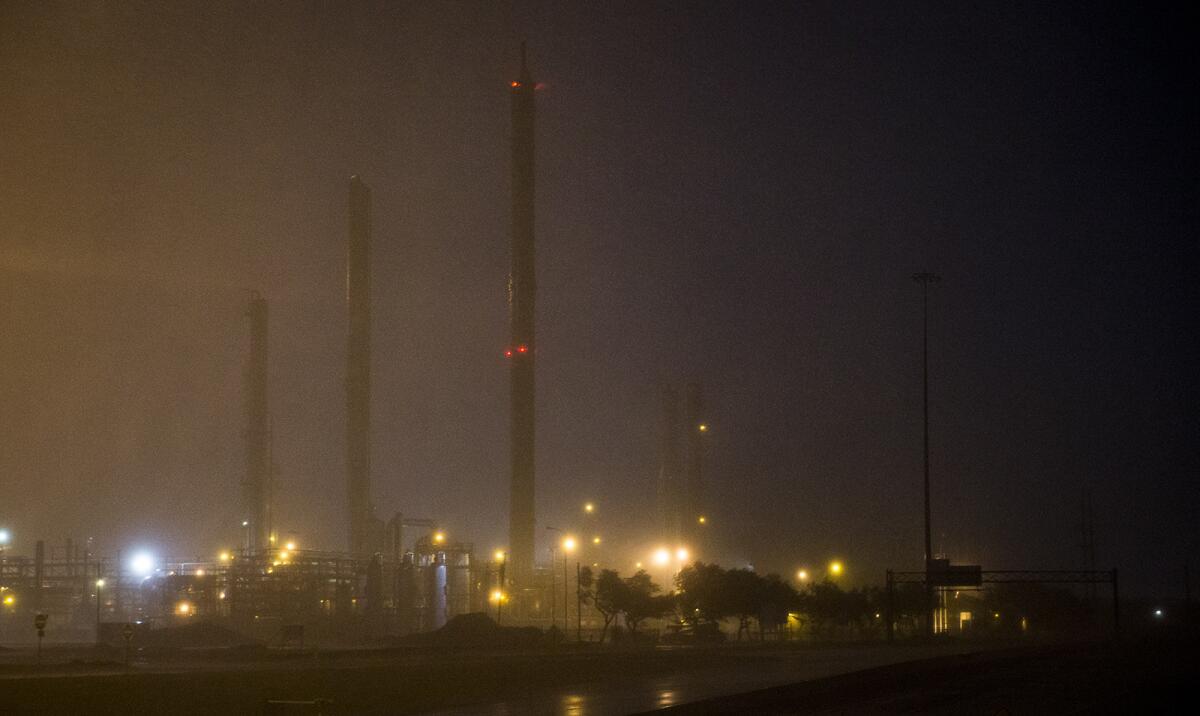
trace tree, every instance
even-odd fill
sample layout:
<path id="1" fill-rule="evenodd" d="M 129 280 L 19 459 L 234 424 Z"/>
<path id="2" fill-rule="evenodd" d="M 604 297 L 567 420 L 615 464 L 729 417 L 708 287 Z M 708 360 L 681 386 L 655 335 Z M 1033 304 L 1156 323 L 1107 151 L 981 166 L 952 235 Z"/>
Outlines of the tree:
<path id="1" fill-rule="evenodd" d="M 764 627 L 774 630 L 787 623 L 789 614 L 799 604 L 799 595 L 791 585 L 785 582 L 777 574 L 769 574 L 764 580 L 762 586 L 762 600 L 758 617 L 760 640 L 762 640 Z"/>
<path id="2" fill-rule="evenodd" d="M 680 618 L 694 628 L 706 623 L 716 624 L 730 615 L 724 588 L 725 571 L 715 564 L 696 563 L 686 566 L 675 576 L 676 598 Z"/>
<path id="3" fill-rule="evenodd" d="M 603 642 L 610 626 L 617 615 L 621 613 L 621 607 L 624 602 L 625 583 L 614 570 L 603 569 L 595 581 L 592 597 L 593 605 L 603 618 L 603 626 L 599 641 Z"/>
<path id="4" fill-rule="evenodd" d="M 638 627 L 646 619 L 659 618 L 671 612 L 674 606 L 673 597 L 657 594 L 661 588 L 654 583 L 644 570 L 640 570 L 634 575 L 623 580 L 624 588 L 620 594 L 619 610 L 623 615 L 625 624 L 632 636 L 636 636 Z"/>
<path id="5" fill-rule="evenodd" d="M 730 614 L 739 620 L 737 639 L 741 640 L 743 632 L 750 633 L 750 621 L 759 615 L 764 601 L 765 580 L 756 573 L 748 569 L 732 569 L 725 572 L 722 591 Z"/>

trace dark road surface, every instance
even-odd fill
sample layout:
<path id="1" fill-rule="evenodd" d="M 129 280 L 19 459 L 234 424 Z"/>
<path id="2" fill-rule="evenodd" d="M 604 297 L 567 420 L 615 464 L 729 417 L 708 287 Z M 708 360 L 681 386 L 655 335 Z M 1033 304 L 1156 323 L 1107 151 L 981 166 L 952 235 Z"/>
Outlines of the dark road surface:
<path id="1" fill-rule="evenodd" d="M 978 650 L 978 646 L 950 645 L 896 648 L 873 646 L 808 648 L 775 654 L 770 658 L 737 658 L 736 651 L 722 663 L 666 673 L 643 674 L 633 670 L 616 678 L 586 680 L 586 672 L 580 673 L 580 682 L 532 692 L 519 697 L 474 704 L 431 712 L 437 716 L 505 716 L 515 714 L 542 714 L 560 716 L 589 716 L 609 714 L 627 714 L 658 709 L 726 694 L 733 694 L 911 660 Z"/>
<path id="2" fill-rule="evenodd" d="M 724 714 L 761 714 L 765 716 L 792 714 L 976 714 L 994 716 L 1013 714 L 1183 714 L 1200 712 L 1198 643 L 1139 643 L 1135 644 L 1046 647 L 947 657 L 895 665 L 809 682 L 708 699 L 657 711 L 665 716 L 712 716 Z"/>
<path id="3" fill-rule="evenodd" d="M 998 645 L 947 643 L 938 645 L 862 646 L 764 645 L 687 649 L 574 649 L 501 653 L 364 650 L 341 653 L 195 654 L 149 659 L 127 669 L 116 663 L 76 661 L 40 667 L 0 659 L 0 714 L 154 714 L 265 713 L 268 701 L 328 701 L 325 714 L 434 714 L 445 716 L 532 714 L 587 716 L 654 711 L 667 714 L 859 714 L 1189 713 L 1197 711 L 1190 688 L 1200 681 L 1195 644 L 1138 643 L 1002 648 Z M 270 713 L 317 713 L 300 704 Z"/>

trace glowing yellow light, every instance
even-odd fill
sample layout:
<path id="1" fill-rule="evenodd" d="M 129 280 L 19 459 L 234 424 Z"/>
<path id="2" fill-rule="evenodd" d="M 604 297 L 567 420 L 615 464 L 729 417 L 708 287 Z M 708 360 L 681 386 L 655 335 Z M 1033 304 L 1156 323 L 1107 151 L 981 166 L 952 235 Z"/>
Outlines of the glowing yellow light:
<path id="1" fill-rule="evenodd" d="M 687 561 L 689 557 L 689 551 L 685 548 L 681 547 L 676 550 L 676 556 L 677 560 L 683 562 Z"/>
<path id="2" fill-rule="evenodd" d="M 226 598 L 226 594 L 225 591 L 220 591 L 218 595 L 218 598 L 222 600 Z"/>
<path id="3" fill-rule="evenodd" d="M 295 551 L 296 547 L 296 545 L 294 541 L 288 541 L 285 546 L 286 549 L 290 551 Z"/>
<path id="4" fill-rule="evenodd" d="M 181 615 L 186 616 L 190 614 L 192 610 L 190 603 L 186 602 L 181 602 L 177 604 L 176 609 L 177 613 Z"/>
<path id="5" fill-rule="evenodd" d="M 698 517 L 698 523 L 702 525 L 707 523 L 707 517 L 702 515 Z"/>
<path id="6" fill-rule="evenodd" d="M 797 573 L 797 577 L 800 581 L 804 581 L 808 579 L 808 572 L 804 569 L 800 569 Z"/>
<path id="7" fill-rule="evenodd" d="M 106 583 L 104 579 L 98 579 L 97 578 L 96 583 L 97 588 L 102 588 L 104 587 Z"/>
<path id="8" fill-rule="evenodd" d="M 639 561 L 635 563 L 635 568 L 640 569 L 643 567 L 643 563 Z"/>
<path id="9" fill-rule="evenodd" d="M 708 424 L 700 423 L 698 427 L 699 432 L 708 432 L 709 428 Z"/>
<path id="10" fill-rule="evenodd" d="M 440 531 L 434 533 L 433 538 L 433 542 L 436 544 L 441 544 L 445 542 L 446 537 L 444 533 Z"/>
<path id="11" fill-rule="evenodd" d="M 504 550 L 496 549 L 493 555 L 495 562 L 503 562 L 505 559 L 505 554 Z"/>
<path id="12" fill-rule="evenodd" d="M 231 560 L 231 556 L 230 552 L 226 551 L 222 551 L 219 555 L 219 560 L 223 562 L 227 562 Z"/>
<path id="13" fill-rule="evenodd" d="M 3 601 L 5 605 L 13 605 L 15 602 L 15 597 L 12 595 L 6 595 Z"/>
<path id="14" fill-rule="evenodd" d="M 584 511 L 589 514 L 594 512 L 595 507 L 593 503 L 589 502 L 584 505 Z"/>
<path id="15" fill-rule="evenodd" d="M 595 536 L 592 541 L 593 543 L 597 545 L 601 543 L 601 539 L 599 536 Z"/>
<path id="16" fill-rule="evenodd" d="M 839 561 L 834 561 L 830 562 L 829 569 L 830 574 L 835 575 L 840 575 L 843 571 L 843 564 Z"/>
<path id="17" fill-rule="evenodd" d="M 204 576 L 205 572 L 206 571 L 202 568 L 198 568 L 195 572 L 195 576 L 200 577 Z"/>
<path id="18" fill-rule="evenodd" d="M 272 534 L 269 537 L 269 542 L 273 544 L 276 542 L 276 535 Z"/>
<path id="19" fill-rule="evenodd" d="M 503 592 L 499 589 L 493 589 L 490 595 L 490 601 L 494 603 L 499 603 L 506 600 L 506 598 Z"/>
<path id="20" fill-rule="evenodd" d="M 564 551 L 569 553 L 574 551 L 577 546 L 577 542 L 575 538 L 571 536 L 568 536 L 563 539 L 562 544 Z"/>
<path id="21" fill-rule="evenodd" d="M 290 555 L 287 550 L 281 550 L 279 554 L 280 560 L 286 561 Z"/>
<path id="22" fill-rule="evenodd" d="M 669 563 L 670 559 L 670 552 L 665 548 L 659 548 L 654 554 L 654 562 L 659 565 L 665 565 Z"/>

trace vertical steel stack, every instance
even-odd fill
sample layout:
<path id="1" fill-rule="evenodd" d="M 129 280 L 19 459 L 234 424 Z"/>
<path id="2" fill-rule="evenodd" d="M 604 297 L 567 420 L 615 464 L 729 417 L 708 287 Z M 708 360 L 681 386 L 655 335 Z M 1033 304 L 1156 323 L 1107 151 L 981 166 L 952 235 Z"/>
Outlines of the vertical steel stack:
<path id="1" fill-rule="evenodd" d="M 704 490 L 704 443 L 708 427 L 705 412 L 702 387 L 697 383 L 688 383 L 685 387 L 684 408 L 685 412 L 686 458 L 686 494 L 684 519 L 693 549 L 700 549 L 699 538 L 701 533 L 699 520 L 706 512 Z"/>
<path id="2" fill-rule="evenodd" d="M 346 294 L 348 317 L 347 367 L 346 374 L 346 414 L 347 419 L 346 450 L 347 490 L 349 515 L 349 550 L 355 554 L 370 554 L 378 549 L 373 508 L 370 497 L 370 403 L 371 353 L 370 242 L 371 232 L 371 190 L 355 175 L 350 181 L 349 196 L 349 236 L 347 252 L 347 271 Z"/>
<path id="3" fill-rule="evenodd" d="M 680 453 L 678 441 L 680 422 L 679 392 L 669 385 L 664 385 L 661 390 L 661 410 L 658 489 L 658 500 L 662 538 L 672 543 L 678 543 L 683 537 L 683 517 L 682 502 L 683 496 Z"/>
<path id="4" fill-rule="evenodd" d="M 535 88 L 526 63 L 525 48 L 522 44 L 520 75 L 511 85 L 512 103 L 512 263 L 509 284 L 511 343 L 506 352 L 510 361 L 511 407 L 511 461 L 509 547 L 511 575 L 514 582 L 523 587 L 531 587 L 534 559 L 535 527 L 534 499 L 535 479 L 535 299 L 536 295 L 534 207 L 535 199 Z"/>
<path id="5" fill-rule="evenodd" d="M 245 374 L 244 408 L 246 424 L 245 475 L 243 483 L 243 520 L 248 522 L 245 532 L 248 549 L 252 551 L 268 547 L 271 530 L 271 469 L 268 388 L 268 303 L 257 291 L 251 291 L 246 313 L 250 326 L 250 342 Z"/>

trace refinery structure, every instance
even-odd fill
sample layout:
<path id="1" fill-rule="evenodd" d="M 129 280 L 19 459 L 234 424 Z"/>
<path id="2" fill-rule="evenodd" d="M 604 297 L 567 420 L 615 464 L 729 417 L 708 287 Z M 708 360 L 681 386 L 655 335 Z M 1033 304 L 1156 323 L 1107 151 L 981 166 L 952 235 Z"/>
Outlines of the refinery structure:
<path id="1" fill-rule="evenodd" d="M 48 614 L 52 638 L 112 640 L 124 623 L 147 628 L 200 618 L 225 624 L 268 641 L 298 625 L 316 638 L 357 640 L 437 629 L 456 614 L 504 609 L 506 623 L 549 624 L 554 617 L 554 594 L 563 591 L 552 566 L 537 566 L 535 556 L 535 229 L 535 87 L 522 47 L 519 75 L 510 83 L 512 136 L 511 270 L 508 287 L 511 340 L 505 351 L 511 387 L 509 548 L 477 560 L 472 544 L 451 539 L 432 518 L 396 514 L 384 523 L 371 497 L 371 188 L 358 176 L 349 178 L 346 247 L 345 490 L 347 509 L 347 543 L 344 551 L 322 551 L 281 537 L 272 505 L 276 484 L 269 385 L 270 335 L 268 298 L 251 290 L 245 306 L 250 338 L 243 379 L 244 472 L 240 480 L 241 509 L 238 546 L 196 561 L 162 560 L 139 554 L 101 554 L 89 540 L 50 544 L 38 540 L 33 557 L 0 552 L 0 639 L 24 639 L 28 630 L 22 615 Z M 670 468 L 672 513 L 677 524 L 696 509 L 687 496 L 698 494 L 699 466 L 689 460 L 685 478 L 697 480 L 695 489 L 684 489 L 685 471 Z M 688 387 L 688 420 L 697 420 L 699 394 Z"/>

